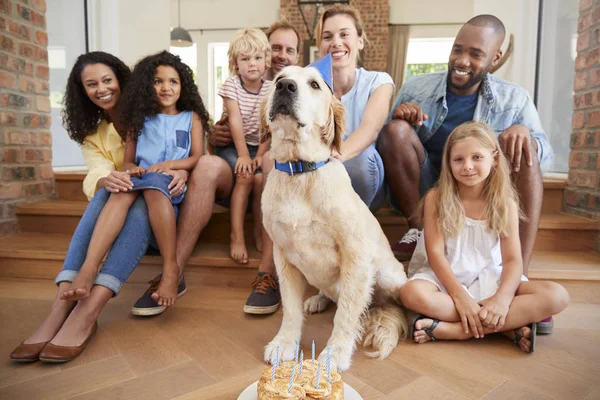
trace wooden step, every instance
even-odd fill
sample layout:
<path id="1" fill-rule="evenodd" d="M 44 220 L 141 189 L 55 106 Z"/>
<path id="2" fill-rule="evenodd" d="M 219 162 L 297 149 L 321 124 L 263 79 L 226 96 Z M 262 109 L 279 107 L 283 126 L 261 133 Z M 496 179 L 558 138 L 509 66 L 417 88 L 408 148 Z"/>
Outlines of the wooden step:
<path id="1" fill-rule="evenodd" d="M 85 169 L 80 171 L 69 171 L 63 172 L 59 171 L 55 171 L 55 177 L 58 196 L 58 200 L 77 201 L 87 201 L 87 198 L 82 191 L 82 184 L 87 172 Z M 543 178 L 544 188 L 544 193 L 542 209 L 542 213 L 553 213 L 562 211 L 563 199 L 563 193 L 567 183 L 567 178 L 559 174 L 547 176 Z"/>
<path id="2" fill-rule="evenodd" d="M 549 251 L 560 249 L 562 251 L 595 251 L 597 244 L 597 238 L 600 227 L 600 222 L 564 213 L 542 214 L 534 250 Z M 50 201 L 20 204 L 17 208 L 17 213 L 21 232 L 57 233 L 72 234 L 85 210 L 87 203 L 78 201 L 54 200 Z M 230 216 L 226 208 L 215 205 L 213 211 L 213 217 L 200 236 L 199 241 L 214 243 L 228 243 L 229 239 Z M 400 239 L 408 229 L 406 219 L 388 208 L 375 213 L 377 218 L 390 242 Z M 250 246 L 254 244 L 252 216 L 247 214 L 245 226 L 246 239 Z"/>
<path id="3" fill-rule="evenodd" d="M 71 237 L 70 235 L 60 234 L 20 233 L 2 237 L 0 241 L 0 277 L 48 279 L 53 279 L 61 269 L 66 256 Z M 576 252 L 536 251 L 533 256 L 529 271 L 530 279 L 571 280 L 600 281 L 600 254 L 593 252 Z M 259 264 L 260 255 L 253 247 L 249 247 L 249 263 L 245 265 L 238 264 L 229 258 L 229 245 L 220 243 L 204 243 L 198 242 L 187 265 L 188 270 L 200 268 L 210 268 L 215 271 L 233 269 L 257 269 Z M 145 255 L 132 278 L 136 282 L 145 282 L 160 272 L 161 262 L 160 256 L 154 255 Z"/>
<path id="4" fill-rule="evenodd" d="M 56 275 L 62 268 L 72 235 L 64 234 L 19 233 L 0 237 L 0 276 L 19 278 L 54 279 Z M 248 246 L 249 256 L 249 262 L 243 265 L 235 262 L 229 256 L 229 244 L 198 242 L 187 264 L 188 268 L 204 268 L 257 270 L 260 260 L 260 253 L 252 246 Z M 159 253 L 151 248 L 148 253 L 142 259 L 132 278 L 136 282 L 145 282 L 161 272 L 162 261 L 160 255 L 148 255 Z"/>

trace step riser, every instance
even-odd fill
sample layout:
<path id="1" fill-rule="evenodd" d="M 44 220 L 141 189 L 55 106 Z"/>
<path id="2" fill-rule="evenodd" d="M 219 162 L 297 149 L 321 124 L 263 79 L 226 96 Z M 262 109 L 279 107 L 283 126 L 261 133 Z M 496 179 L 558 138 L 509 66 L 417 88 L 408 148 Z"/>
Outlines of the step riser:
<path id="1" fill-rule="evenodd" d="M 555 213 L 562 211 L 563 201 L 563 189 L 545 189 L 544 194 L 542 208 L 542 214 L 546 214 Z"/>
<path id="2" fill-rule="evenodd" d="M 87 197 L 85 195 L 82 190 L 82 181 L 70 180 L 62 180 L 58 179 L 56 182 L 58 195 L 58 200 L 81 201 L 87 201 Z"/>
<path id="3" fill-rule="evenodd" d="M 57 186 L 58 198 L 59 200 L 80 201 L 87 201 L 87 198 L 82 191 L 82 181 L 72 180 L 61 180 L 59 177 L 56 182 Z M 563 189 L 547 188 L 544 191 L 544 195 L 542 209 L 542 213 L 550 213 L 559 212 L 562 210 L 563 196 Z"/>
<path id="4" fill-rule="evenodd" d="M 73 235 L 81 217 L 75 216 L 59 216 L 37 215 L 19 215 L 18 219 L 21 232 L 54 233 L 66 234 Z M 230 239 L 230 222 L 229 215 L 221 213 L 219 214 L 214 214 L 209 223 L 200 236 L 199 240 L 209 243 L 228 243 Z M 251 217 L 247 217 L 244 228 L 246 244 L 249 246 L 255 246 L 255 241 L 253 231 L 253 222 Z"/>
<path id="5" fill-rule="evenodd" d="M 187 267 L 185 273 L 187 279 L 200 279 L 203 286 L 226 287 L 232 287 L 237 288 L 250 287 L 250 284 L 256 275 L 257 268 L 235 267 L 227 268 L 208 266 L 201 266 L 196 265 Z M 0 277 L 4 278 L 25 279 L 43 279 L 53 281 L 64 265 L 62 260 L 14 259 L 0 258 Z M 162 272 L 160 264 L 149 263 L 142 260 L 127 281 L 129 283 L 146 283 L 157 275 Z"/>
<path id="6" fill-rule="evenodd" d="M 537 251 L 595 251 L 598 232 L 590 230 L 539 229 L 534 248 Z M 19 221 L 22 232 L 59 233 L 72 235 L 79 221 L 79 217 L 67 216 L 19 215 Z M 208 243 L 228 243 L 230 229 L 229 214 L 215 214 L 200 236 L 199 240 Z M 407 232 L 407 227 L 402 225 L 382 225 L 384 231 L 391 244 L 400 239 Z M 246 242 L 248 246 L 254 246 L 253 226 L 251 218 L 247 218 L 245 225 Z"/>
<path id="7" fill-rule="evenodd" d="M 212 265 L 188 265 L 185 271 L 186 281 L 191 282 L 200 282 L 204 286 L 228 288 L 243 288 L 248 287 L 256 275 L 257 265 L 252 268 L 244 267 L 233 267 L 225 268 Z M 25 279 L 41 279 L 53 281 L 64 265 L 62 260 L 46 260 L 22 258 L 18 259 L 0 258 L 0 278 Z M 530 276 L 531 280 L 551 280 L 559 282 L 565 285 L 577 278 L 583 282 L 600 282 L 600 274 L 595 271 L 585 271 L 576 275 L 570 270 L 560 271 L 552 270 L 532 270 Z M 161 272 L 161 265 L 153 262 L 147 262 L 145 257 L 126 282 L 128 283 L 146 283 L 152 279 Z"/>

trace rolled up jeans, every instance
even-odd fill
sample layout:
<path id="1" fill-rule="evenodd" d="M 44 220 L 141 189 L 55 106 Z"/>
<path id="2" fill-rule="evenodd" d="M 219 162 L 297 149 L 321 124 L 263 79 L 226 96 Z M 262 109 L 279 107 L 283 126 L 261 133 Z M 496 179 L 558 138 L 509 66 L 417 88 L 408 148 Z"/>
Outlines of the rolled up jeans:
<path id="1" fill-rule="evenodd" d="M 344 162 L 344 165 L 350 177 L 352 185 L 355 191 L 372 212 L 376 212 L 382 206 L 386 199 L 386 187 L 384 181 L 384 169 L 383 162 L 380 155 L 376 149 L 375 144 L 370 144 L 362 153 L 350 160 Z"/>
<path id="2" fill-rule="evenodd" d="M 151 228 L 146 204 L 143 196 L 138 196 L 129 209 L 123 228 L 112 245 L 104 263 L 94 282 L 95 285 L 100 285 L 108 288 L 116 295 L 138 264 L 148 248 L 151 235 Z M 99 216 L 111 194 L 103 188 L 98 190 L 86 209 L 73 235 L 62 270 L 54 281 L 57 285 L 61 282 L 72 282 L 79 271 L 85 260 L 93 231 Z"/>

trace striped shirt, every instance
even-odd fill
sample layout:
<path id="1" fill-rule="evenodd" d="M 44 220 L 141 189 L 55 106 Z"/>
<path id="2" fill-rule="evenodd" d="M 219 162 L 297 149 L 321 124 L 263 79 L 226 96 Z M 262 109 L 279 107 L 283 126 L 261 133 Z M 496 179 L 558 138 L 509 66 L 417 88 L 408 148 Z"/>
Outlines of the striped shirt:
<path id="1" fill-rule="evenodd" d="M 218 93 L 221 97 L 231 99 L 237 102 L 239 107 L 242 120 L 244 136 L 247 144 L 256 146 L 259 145 L 259 114 L 261 101 L 266 97 L 273 81 L 265 80 L 258 94 L 248 92 L 242 85 L 239 75 L 234 75 L 227 78 L 221 87 Z"/>

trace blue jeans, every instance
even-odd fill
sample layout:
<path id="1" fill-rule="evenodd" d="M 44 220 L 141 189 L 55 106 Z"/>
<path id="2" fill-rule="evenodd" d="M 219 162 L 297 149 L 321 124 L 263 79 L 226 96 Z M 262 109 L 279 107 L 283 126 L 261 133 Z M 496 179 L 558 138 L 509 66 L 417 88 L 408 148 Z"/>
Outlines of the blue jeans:
<path id="1" fill-rule="evenodd" d="M 100 271 L 95 280 L 94 284 L 103 286 L 113 291 L 115 296 L 136 267 L 147 250 L 151 234 L 151 228 L 146 204 L 143 196 L 138 196 L 130 208 L 123 227 L 113 244 Z M 110 193 L 103 188 L 98 190 L 96 194 L 89 204 L 76 229 L 70 244 L 63 268 L 55 280 L 56 285 L 63 281 L 72 282 L 79 271 L 86 257 L 88 249 L 96 222 L 104 206 L 110 197 Z"/>
<path id="2" fill-rule="evenodd" d="M 345 162 L 344 165 L 351 179 L 352 186 L 355 191 L 372 212 L 376 211 L 384 204 L 386 197 L 386 187 L 384 183 L 384 169 L 383 162 L 380 155 L 376 149 L 375 144 L 372 144 L 356 157 Z"/>

